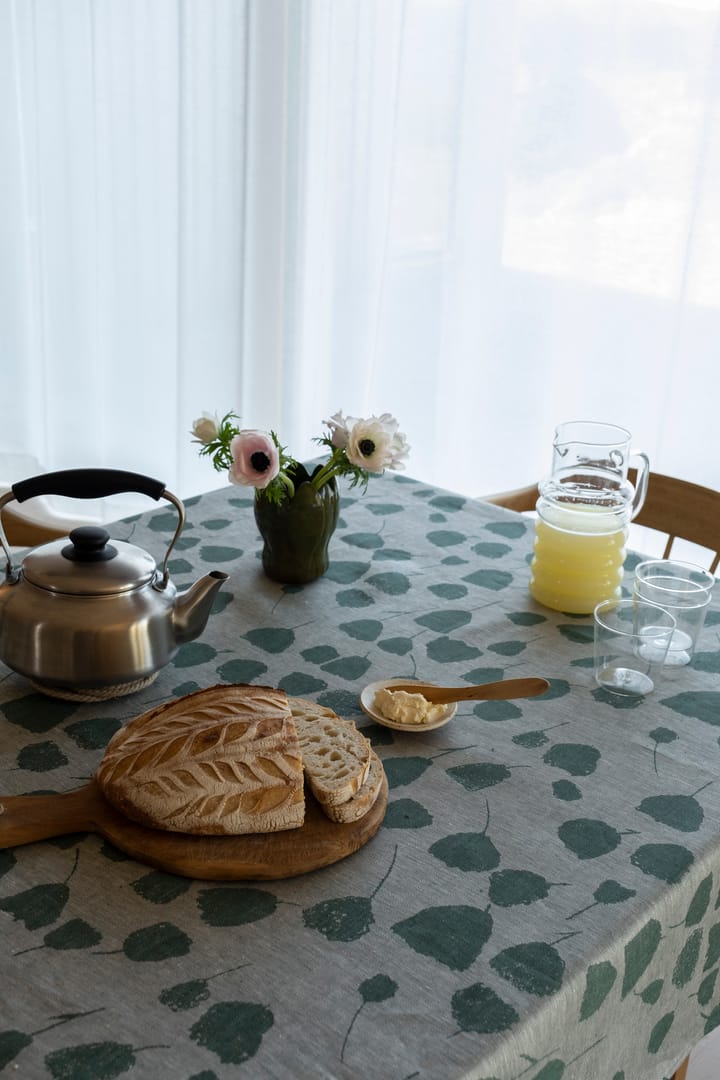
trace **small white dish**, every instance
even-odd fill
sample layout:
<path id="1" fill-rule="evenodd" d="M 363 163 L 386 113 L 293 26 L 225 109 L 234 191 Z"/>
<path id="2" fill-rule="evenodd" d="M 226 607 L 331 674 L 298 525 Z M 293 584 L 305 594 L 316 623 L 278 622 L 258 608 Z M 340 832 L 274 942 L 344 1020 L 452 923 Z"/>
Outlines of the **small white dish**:
<path id="1" fill-rule="evenodd" d="M 434 730 L 447 724 L 457 712 L 457 703 L 451 703 L 443 707 L 443 712 L 439 718 L 430 722 L 418 724 L 401 723 L 387 718 L 374 706 L 375 695 L 378 690 L 400 684 L 407 684 L 410 680 L 397 678 L 377 681 L 367 685 L 360 694 L 360 705 L 364 712 L 377 723 L 394 730 L 417 733 Z"/>

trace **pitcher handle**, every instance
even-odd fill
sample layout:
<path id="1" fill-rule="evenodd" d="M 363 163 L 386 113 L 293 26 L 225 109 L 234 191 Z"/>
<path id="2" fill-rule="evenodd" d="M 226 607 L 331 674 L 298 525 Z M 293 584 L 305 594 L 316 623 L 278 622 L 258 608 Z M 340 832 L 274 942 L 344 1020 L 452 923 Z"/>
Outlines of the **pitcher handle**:
<path id="1" fill-rule="evenodd" d="M 635 518 L 642 508 L 644 504 L 647 493 L 649 478 L 650 465 L 648 456 L 644 451 L 636 450 L 631 450 L 630 457 L 631 462 L 637 459 L 636 469 L 635 494 L 633 499 L 631 519 Z"/>

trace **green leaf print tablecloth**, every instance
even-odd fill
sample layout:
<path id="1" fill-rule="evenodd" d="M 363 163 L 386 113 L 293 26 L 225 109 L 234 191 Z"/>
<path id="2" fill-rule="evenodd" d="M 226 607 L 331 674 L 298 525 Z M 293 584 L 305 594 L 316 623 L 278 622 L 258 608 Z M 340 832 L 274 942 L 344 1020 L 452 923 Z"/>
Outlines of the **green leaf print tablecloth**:
<path id="1" fill-rule="evenodd" d="M 0 791 L 6 795 L 76 789 L 92 775 L 113 732 L 151 705 L 218 682 L 259 682 L 312 698 L 359 722 L 382 758 L 391 790 L 382 830 L 359 852 L 334 866 L 292 879 L 268 882 L 205 882 L 167 875 L 131 860 L 94 835 L 74 835 L 0 852 L 1 1001 L 0 1070 L 35 1078 L 379 1078 L 383 1080 L 661 1080 L 720 1019 L 720 747 L 720 605 L 714 600 L 694 665 L 668 675 L 651 698 L 632 707 L 607 696 L 592 683 L 592 621 L 543 610 L 527 594 L 533 522 L 510 512 L 390 475 L 372 481 L 364 497 L 345 490 L 328 575 L 309 586 L 282 587 L 263 577 L 250 497 L 230 486 L 188 502 L 188 523 L 170 567 L 179 587 L 214 567 L 230 573 L 202 638 L 184 646 L 151 686 L 131 697 L 81 706 L 41 695 L 23 678 L 0 667 Z M 382 677 L 421 677 L 456 684 L 544 674 L 552 687 L 536 700 L 462 704 L 453 723 L 423 736 L 393 732 L 371 723 L 358 708 L 361 686 Z M 162 557 L 175 517 L 159 509 L 110 529 Z"/>

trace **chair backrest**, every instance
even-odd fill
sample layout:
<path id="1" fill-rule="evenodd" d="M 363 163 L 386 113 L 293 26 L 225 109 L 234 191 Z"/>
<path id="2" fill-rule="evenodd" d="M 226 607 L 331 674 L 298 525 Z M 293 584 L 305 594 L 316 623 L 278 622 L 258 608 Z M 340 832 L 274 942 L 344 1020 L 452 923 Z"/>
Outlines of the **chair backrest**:
<path id="1" fill-rule="evenodd" d="M 708 569 L 714 574 L 720 563 L 720 492 L 703 486 L 651 471 L 645 503 L 633 523 L 665 534 L 667 539 L 662 558 L 668 558 L 676 540 L 685 540 L 704 548 L 712 553 L 713 557 Z M 538 495 L 537 483 L 525 487 L 484 497 L 483 500 L 521 512 L 534 510 Z"/>

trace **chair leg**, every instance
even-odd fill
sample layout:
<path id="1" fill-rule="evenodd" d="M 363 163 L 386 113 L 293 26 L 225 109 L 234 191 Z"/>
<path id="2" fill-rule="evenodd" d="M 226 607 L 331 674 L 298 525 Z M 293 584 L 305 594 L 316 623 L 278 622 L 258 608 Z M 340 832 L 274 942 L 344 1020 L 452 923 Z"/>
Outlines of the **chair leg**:
<path id="1" fill-rule="evenodd" d="M 672 1080 L 686 1080 L 686 1076 L 689 1063 L 689 1057 L 687 1057 L 679 1066 L 673 1075 Z"/>

